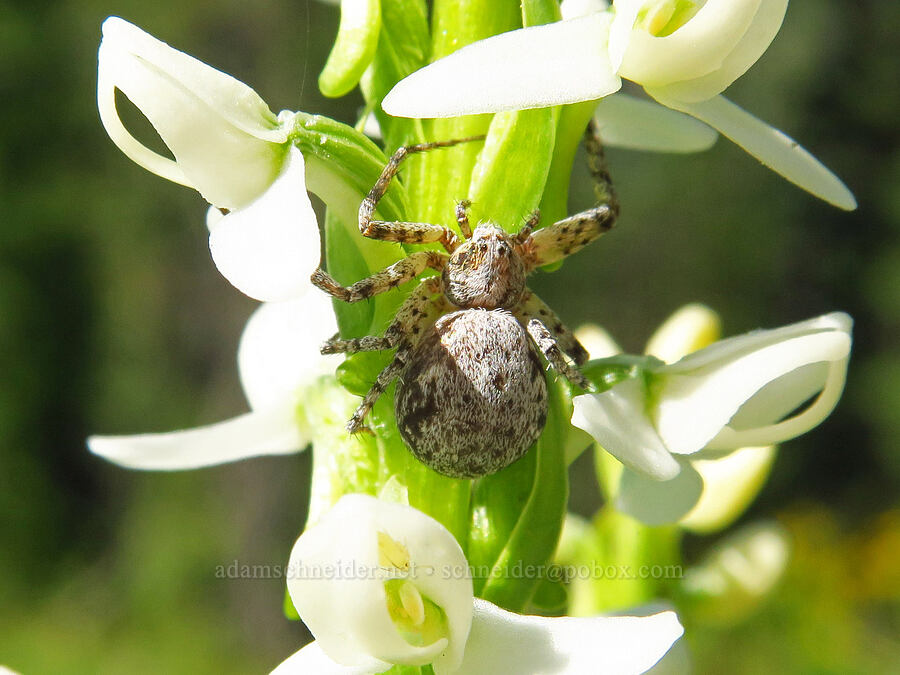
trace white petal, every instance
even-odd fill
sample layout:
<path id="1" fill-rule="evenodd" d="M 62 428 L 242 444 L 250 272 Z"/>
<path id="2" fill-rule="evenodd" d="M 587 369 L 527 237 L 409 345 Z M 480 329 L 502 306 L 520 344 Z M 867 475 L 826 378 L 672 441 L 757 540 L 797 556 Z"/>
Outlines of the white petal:
<path id="1" fill-rule="evenodd" d="M 656 664 L 684 632 L 674 612 L 668 611 L 645 617 L 593 617 L 585 618 L 524 616 L 505 611 L 483 600 L 475 599 L 475 614 L 464 660 L 459 672 L 468 675 L 492 675 L 498 673 L 516 673 L 522 675 L 551 675 L 595 673 L 606 675 L 622 675 L 643 673 Z"/>
<path id="2" fill-rule="evenodd" d="M 682 307 L 665 320 L 648 341 L 645 353 L 656 357 L 667 363 L 675 362 L 687 355 L 707 346 L 716 341 L 721 332 L 719 315 L 705 305 L 694 303 Z"/>
<path id="3" fill-rule="evenodd" d="M 560 4 L 560 11 L 563 20 L 567 20 L 585 16 L 592 13 L 605 11 L 609 6 L 608 0 L 563 0 Z"/>
<path id="4" fill-rule="evenodd" d="M 320 261 L 320 236 L 315 214 L 306 191 L 303 155 L 293 146 L 283 171 L 262 196 L 243 208 L 232 212 L 211 226 L 209 245 L 214 261 L 220 272 L 236 287 L 250 297 L 265 301 L 279 301 L 298 297 L 312 287 L 308 279 Z"/>
<path id="5" fill-rule="evenodd" d="M 766 50 L 780 30 L 789 0 L 763 0 L 753 20 L 752 24 L 739 43 L 732 51 L 717 70 L 704 76 L 683 82 L 677 82 L 660 88 L 661 95 L 683 101 L 699 101 L 708 99 L 719 94 L 755 63 Z"/>
<path id="6" fill-rule="evenodd" d="M 119 18 L 110 16 L 103 24 L 103 39 L 98 56 L 98 104 L 102 120 L 112 139 L 132 160 L 163 177 L 195 188 L 212 204 L 231 209 L 245 205 L 260 195 L 277 175 L 283 160 L 287 131 L 254 91 L 239 81 L 169 46 Z M 149 120 L 174 155 L 178 166 L 147 148 L 132 137 L 122 124 L 115 106 L 115 89 L 121 90 Z"/>
<path id="7" fill-rule="evenodd" d="M 796 185 L 829 203 L 842 209 L 851 210 L 856 209 L 856 200 L 845 184 L 832 172 L 791 138 L 721 96 L 694 103 L 685 103 L 648 88 L 648 92 L 663 104 L 691 115 L 706 123 L 734 142 L 765 165 Z"/>
<path id="8" fill-rule="evenodd" d="M 212 109 L 216 110 L 237 128 L 263 139 L 282 144 L 287 138 L 287 132 L 278 126 L 277 119 L 259 95 L 251 88 L 237 79 L 169 46 L 132 24 L 118 17 L 111 16 L 103 22 L 102 31 L 104 41 L 127 53 L 150 64 L 203 101 Z"/>
<path id="9" fill-rule="evenodd" d="M 607 451 L 628 467 L 655 480 L 661 481 L 673 479 L 681 469 L 644 413 L 645 407 L 643 385 L 637 378 L 620 383 L 602 394 L 586 394 L 574 398 L 572 424 L 588 432 Z"/>
<path id="10" fill-rule="evenodd" d="M 632 28 L 628 38 L 621 66 L 618 71 L 621 76 L 647 86 L 657 86 L 700 77 L 719 68 L 749 29 L 762 0 L 708 0 L 695 15 L 671 34 L 659 38 L 639 27 Z M 617 16 L 615 20 L 633 24 L 632 13 L 624 11 L 621 19 Z M 616 2 L 617 8 L 627 3 Z"/>
<path id="11" fill-rule="evenodd" d="M 689 462 L 682 460 L 680 473 L 674 478 L 666 481 L 655 480 L 626 467 L 622 472 L 615 501 L 616 509 L 649 525 L 659 525 L 678 521 L 694 508 L 703 493 L 703 480 Z"/>
<path id="12" fill-rule="evenodd" d="M 799 414 L 774 424 L 745 428 L 737 426 L 743 409 L 737 413 L 734 420 L 714 437 L 707 446 L 711 449 L 725 449 L 744 446 L 778 443 L 803 434 L 815 427 L 831 413 L 841 396 L 846 378 L 847 358 L 828 363 L 826 380 L 817 382 L 821 385 L 821 392 L 814 402 Z M 753 405 L 758 397 L 762 400 L 761 404 L 775 413 L 770 419 L 780 419 L 779 412 L 791 407 L 792 403 L 799 404 L 805 401 L 807 397 L 804 393 L 793 393 L 786 396 L 779 392 L 763 390 L 747 403 Z M 787 389 L 791 392 L 810 388 L 804 383 L 802 387 Z M 766 405 L 768 396 L 775 398 L 774 405 Z M 797 377 L 804 377 L 806 373 L 800 373 Z M 792 400 L 789 395 L 797 396 Z"/>
<path id="13" fill-rule="evenodd" d="M 572 20 L 515 30 L 474 43 L 410 75 L 395 86 L 384 99 L 382 106 L 388 114 L 404 117 L 432 118 L 543 107 L 600 98 L 619 89 L 622 84 L 610 65 L 606 47 L 609 18 L 608 13 L 602 12 Z"/>
<path id="14" fill-rule="evenodd" d="M 663 376 L 658 391 L 658 403 L 653 414 L 656 427 L 666 446 L 674 453 L 693 453 L 705 447 L 729 422 L 744 404 L 771 382 L 786 375 L 806 377 L 802 367 L 812 363 L 829 362 L 845 362 L 849 354 L 850 338 L 845 332 L 832 331 L 816 333 L 781 341 L 735 359 L 697 370 L 693 373 Z M 754 434 L 752 443 L 746 441 L 752 430 L 745 430 L 740 445 L 760 445 L 783 441 L 807 430 L 822 420 L 833 407 L 840 393 L 843 380 L 839 382 L 828 382 L 831 386 L 822 405 L 816 404 L 800 415 L 799 425 L 792 420 L 777 425 L 778 418 L 768 420 L 768 431 L 777 431 L 777 439 L 760 442 Z M 768 410 L 781 411 L 800 405 L 805 399 L 766 405 Z M 847 367 L 845 363 L 836 366 L 837 373 L 843 373 Z M 738 447 L 716 442 L 716 448 Z M 780 388 L 770 393 L 775 396 L 787 390 Z"/>
<path id="15" fill-rule="evenodd" d="M 391 664 L 373 659 L 369 664 L 356 666 L 345 666 L 332 661 L 322 650 L 318 643 L 314 641 L 307 645 L 284 661 L 272 671 L 270 675 L 373 675 L 391 669 Z"/>
<path id="16" fill-rule="evenodd" d="M 320 346 L 338 331 L 331 301 L 327 294 L 310 291 L 297 300 L 261 304 L 250 317 L 243 332 L 238 350 L 238 368 L 243 389 L 252 408 L 257 409 L 291 396 L 301 388 L 310 384 L 321 375 L 332 373 L 342 360 L 342 355 L 320 355 Z"/>
<path id="17" fill-rule="evenodd" d="M 215 424 L 176 432 L 121 436 L 92 436 L 87 441 L 90 451 L 112 462 L 128 468 L 147 470 L 184 470 L 216 465 L 262 455 L 288 454 L 302 450 L 308 441 L 297 423 L 293 401 L 287 401 L 277 406 L 255 411 Z"/>
<path id="18" fill-rule="evenodd" d="M 767 478 L 776 453 L 775 446 L 760 447 L 744 447 L 720 458 L 705 460 L 696 460 L 691 463 L 703 480 L 703 492 L 697 504 L 680 522 L 680 526 L 695 532 L 706 533 L 724 529 L 742 514 L 759 491 Z"/>
<path id="19" fill-rule="evenodd" d="M 850 316 L 842 312 L 835 312 L 774 329 L 762 329 L 721 340 L 700 350 L 689 354 L 674 364 L 667 365 L 661 370 L 667 373 L 692 373 L 704 368 L 716 367 L 724 362 L 737 359 L 769 346 L 797 337 L 827 332 L 851 333 L 853 322 Z"/>
<path id="20" fill-rule="evenodd" d="M 654 102 L 635 98 L 621 93 L 600 100 L 594 116 L 604 144 L 634 150 L 657 152 L 684 153 L 700 152 L 711 147 L 718 137 L 717 131 L 687 115 L 681 114 Z"/>
<path id="21" fill-rule="evenodd" d="M 418 665 L 434 662 L 436 669 L 453 670 L 459 665 L 470 626 L 472 611 L 472 585 L 465 557 L 452 535 L 436 521 L 409 506 L 385 502 L 365 495 L 346 495 L 313 527 L 304 532 L 293 548 L 288 575 L 288 589 L 295 607 L 323 650 L 332 659 L 347 666 L 368 665 L 373 658 L 391 663 Z M 446 616 L 450 636 L 417 648 L 405 641 L 393 623 L 387 609 L 384 581 L 397 575 L 379 566 L 378 532 L 388 535 L 408 550 L 409 574 L 400 576 L 409 579 L 422 594 L 440 607 Z"/>

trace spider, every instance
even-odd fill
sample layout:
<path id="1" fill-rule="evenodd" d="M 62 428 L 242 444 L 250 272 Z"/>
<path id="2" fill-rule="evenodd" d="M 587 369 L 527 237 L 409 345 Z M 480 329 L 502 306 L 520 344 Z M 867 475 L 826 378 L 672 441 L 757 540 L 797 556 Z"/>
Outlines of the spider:
<path id="1" fill-rule="evenodd" d="M 553 368 L 578 387 L 589 390 L 590 384 L 577 367 L 587 361 L 588 353 L 547 304 L 525 286 L 526 276 L 539 266 L 556 262 L 584 247 L 612 227 L 619 209 L 603 159 L 602 149 L 595 127 L 589 127 L 584 138 L 602 204 L 538 230 L 539 214 L 536 210 L 518 232 L 512 235 L 491 221 L 470 228 L 467 199 L 456 204 L 456 218 L 463 241 L 447 226 L 413 222 L 387 222 L 373 219 L 374 211 L 404 159 L 411 154 L 483 139 L 483 136 L 399 147 L 358 210 L 361 235 L 385 241 L 415 244 L 440 243 L 446 251 L 421 250 L 346 288 L 320 268 L 313 273 L 311 283 L 334 297 L 352 304 L 411 281 L 428 268 L 440 273 L 420 280 L 382 336 L 341 339 L 337 334 L 322 347 L 322 354 L 397 349 L 391 363 L 381 372 L 346 426 L 351 433 L 367 430 L 362 423 L 379 397 L 396 378 L 395 412 L 401 437 L 416 457 L 440 473 L 455 477 L 477 477 L 498 471 L 523 456 L 539 436 L 547 419 L 547 387 L 539 351 Z"/>

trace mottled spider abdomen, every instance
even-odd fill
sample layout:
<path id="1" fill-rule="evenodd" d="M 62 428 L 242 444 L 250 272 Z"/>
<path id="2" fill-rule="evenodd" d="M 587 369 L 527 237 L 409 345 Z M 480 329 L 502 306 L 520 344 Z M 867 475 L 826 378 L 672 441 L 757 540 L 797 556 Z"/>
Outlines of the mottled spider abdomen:
<path id="1" fill-rule="evenodd" d="M 395 402 L 398 427 L 405 442 L 416 457 L 440 473 L 456 477 L 476 477 L 498 471 L 522 457 L 542 432 L 547 417 L 547 390 L 542 364 L 525 330 L 507 310 L 466 309 L 442 316 L 417 344 L 398 383 Z"/>

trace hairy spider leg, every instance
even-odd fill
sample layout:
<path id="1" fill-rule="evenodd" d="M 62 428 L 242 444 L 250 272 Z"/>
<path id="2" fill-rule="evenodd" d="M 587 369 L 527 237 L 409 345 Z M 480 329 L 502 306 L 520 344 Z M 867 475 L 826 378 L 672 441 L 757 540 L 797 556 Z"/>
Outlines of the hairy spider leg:
<path id="1" fill-rule="evenodd" d="M 341 285 L 320 267 L 311 276 L 311 282 L 316 286 L 330 295 L 349 303 L 357 302 L 387 291 L 411 280 L 428 268 L 442 271 L 448 259 L 446 254 L 436 251 L 418 251 L 380 271 L 347 287 Z"/>
<path id="2" fill-rule="evenodd" d="M 424 143 L 400 147 L 392 156 L 373 187 L 361 203 L 358 214 L 359 218 L 359 229 L 363 236 L 388 241 L 395 241 L 405 243 L 425 243 L 440 242 L 448 252 L 452 253 L 459 244 L 456 234 L 445 226 L 433 224 L 412 222 L 373 220 L 373 216 L 379 201 L 385 194 L 392 179 L 397 173 L 403 160 L 412 154 L 440 148 L 451 147 L 461 143 L 484 140 L 485 136 L 481 135 L 466 138 Z"/>
<path id="3" fill-rule="evenodd" d="M 472 235 L 472 232 L 468 216 L 468 209 L 471 205 L 471 200 L 465 199 L 458 202 L 456 206 L 456 217 L 459 228 L 465 239 L 471 239 Z"/>
<path id="4" fill-rule="evenodd" d="M 422 314 L 415 319 L 411 319 L 412 325 L 408 326 L 409 330 L 399 339 L 396 351 L 392 360 L 380 373 L 347 424 L 347 430 L 351 433 L 356 433 L 367 429 L 363 423 L 366 416 L 371 410 L 377 400 L 397 377 L 403 373 L 409 362 L 410 356 L 425 328 L 433 322 L 437 316 L 445 312 L 448 307 L 445 299 L 441 296 L 437 298 L 430 298 L 421 310 Z"/>
<path id="5" fill-rule="evenodd" d="M 594 180 L 595 195 L 599 205 L 568 217 L 533 233 L 519 245 L 519 250 L 529 271 L 536 267 L 556 262 L 578 251 L 612 228 L 619 213 L 619 202 L 608 170 L 597 124 L 593 119 L 586 129 L 584 142 L 587 153 L 590 172 Z"/>
<path id="6" fill-rule="evenodd" d="M 573 332 L 562 322 L 556 314 L 546 303 L 530 290 L 526 288 L 526 290 L 517 306 L 513 310 L 514 315 L 523 325 L 527 325 L 530 319 L 538 319 L 545 325 L 558 344 L 561 350 L 567 354 L 577 365 L 581 365 L 587 361 L 589 357 L 588 352 L 575 336 Z"/>
<path id="7" fill-rule="evenodd" d="M 362 351 L 376 351 L 392 349 L 405 340 L 415 343 L 421 335 L 424 329 L 438 317 L 441 303 L 432 297 L 441 291 L 440 277 L 430 277 L 423 280 L 402 304 L 392 322 L 385 331 L 384 336 L 368 336 L 343 340 L 337 335 L 326 342 L 321 349 L 321 353 L 326 354 L 344 353 L 351 354 Z"/>
<path id="8" fill-rule="evenodd" d="M 538 348 L 553 368 L 565 377 L 568 381 L 586 391 L 592 391 L 592 385 L 586 377 L 575 367 L 566 362 L 558 344 L 549 330 L 540 319 L 533 318 L 528 321 L 527 332 Z"/>

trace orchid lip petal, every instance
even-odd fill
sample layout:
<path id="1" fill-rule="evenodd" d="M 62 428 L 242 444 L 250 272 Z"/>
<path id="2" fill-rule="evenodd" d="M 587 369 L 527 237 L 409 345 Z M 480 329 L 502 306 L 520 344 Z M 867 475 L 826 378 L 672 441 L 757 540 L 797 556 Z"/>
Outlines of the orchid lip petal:
<path id="1" fill-rule="evenodd" d="M 331 301 L 324 293 L 308 292 L 298 299 L 276 303 L 264 303 L 255 310 L 246 325 L 238 347 L 238 368 L 243 389 L 252 409 L 263 408 L 289 396 L 315 381 L 319 376 L 332 373 L 342 360 L 341 355 L 322 355 L 319 350 L 322 343 L 338 331 Z"/>
<path id="2" fill-rule="evenodd" d="M 291 147 L 288 160 L 282 172 L 263 195 L 242 209 L 234 211 L 212 224 L 209 242 L 213 259 L 220 272 L 236 287 L 250 297 L 265 301 L 278 301 L 298 297 L 312 287 L 308 278 L 320 260 L 320 236 L 315 214 L 306 191 L 303 155 L 297 148 Z"/>
<path id="3" fill-rule="evenodd" d="M 253 411 L 219 423 L 181 431 L 124 436 L 91 436 L 87 443 L 91 452 L 109 461 L 127 468 L 146 470 L 185 470 L 211 466 L 263 455 L 278 455 L 299 452 L 307 443 L 295 418 L 293 401 L 285 401 L 280 405 Z"/>
<path id="4" fill-rule="evenodd" d="M 599 12 L 575 19 L 520 29 L 494 36 L 472 44 L 415 72 L 396 85 L 383 100 L 382 107 L 388 114 L 404 117 L 433 118 L 544 107 L 600 98 L 620 89 L 621 82 L 611 67 L 605 44 L 610 20 L 608 13 Z"/>
<path id="5" fill-rule="evenodd" d="M 665 611 L 650 616 L 584 617 L 553 617 L 525 616 L 506 611 L 484 600 L 475 599 L 475 611 L 464 660 L 459 672 L 469 675 L 486 675 L 496 673 L 526 673 L 569 674 L 599 672 L 608 675 L 645 673 L 663 657 L 684 631 L 673 611 Z"/>
<path id="6" fill-rule="evenodd" d="M 587 394 L 573 398 L 574 409 L 572 419 L 573 425 L 588 432 L 603 448 L 627 466 L 656 480 L 669 480 L 677 476 L 681 469 L 644 413 L 644 395 L 642 383 L 635 378 L 621 383 L 601 394 Z"/>
<path id="7" fill-rule="evenodd" d="M 615 500 L 616 509 L 652 526 L 676 522 L 691 511 L 698 503 L 703 492 L 704 484 L 702 478 L 689 461 L 680 459 L 681 470 L 675 478 L 667 481 L 658 481 L 632 470 L 627 467 L 623 470 Z"/>
<path id="8" fill-rule="evenodd" d="M 336 663 L 326 655 L 317 641 L 313 641 L 289 657 L 275 668 L 270 675 L 339 675 L 374 675 L 388 670 L 392 667 L 390 663 L 372 659 L 369 663 L 353 666 L 348 666 Z"/>
<path id="9" fill-rule="evenodd" d="M 718 96 L 705 101 L 690 103 L 677 100 L 666 95 L 665 91 L 647 88 L 648 93 L 665 105 L 693 116 L 709 125 L 734 142 L 765 165 L 802 189 L 839 208 L 846 210 L 855 210 L 857 203 L 852 193 L 838 177 L 790 137 L 772 127 L 723 97 Z"/>

